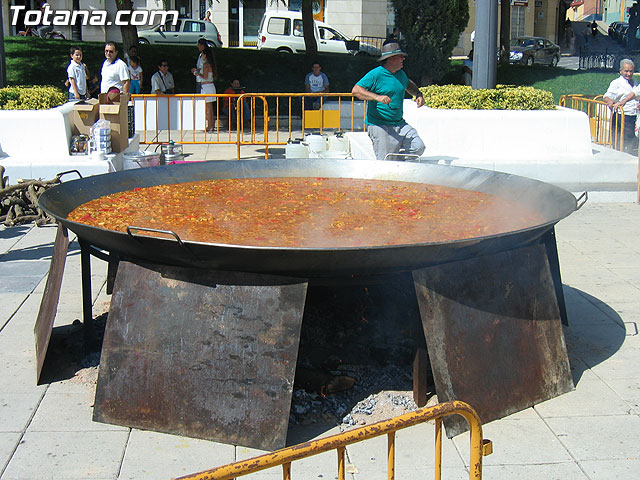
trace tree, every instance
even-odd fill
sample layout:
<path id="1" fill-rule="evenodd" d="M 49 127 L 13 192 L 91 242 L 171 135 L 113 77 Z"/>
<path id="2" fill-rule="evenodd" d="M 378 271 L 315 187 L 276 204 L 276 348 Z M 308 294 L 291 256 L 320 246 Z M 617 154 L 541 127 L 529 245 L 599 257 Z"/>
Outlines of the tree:
<path id="1" fill-rule="evenodd" d="M 393 0 L 396 13 L 396 23 L 404 38 L 403 46 L 408 55 L 405 65 L 411 77 L 418 80 L 420 84 L 427 85 L 441 79 L 448 68 L 450 56 L 469 20 L 468 0 Z"/>
<path id="2" fill-rule="evenodd" d="M 510 2 L 504 1 L 501 4 L 500 42 L 500 50 L 501 54 L 500 59 L 501 63 L 507 64 L 509 61 L 511 31 L 510 19 L 511 15 L 511 7 Z"/>
<path id="3" fill-rule="evenodd" d="M 129 51 L 130 46 L 138 46 L 138 39 L 137 28 L 135 25 L 128 24 L 120 26 L 121 30 L 123 44 L 122 51 L 123 54 Z M 117 10 L 123 10 L 132 11 L 133 9 L 132 0 L 115 0 Z"/>
<path id="4" fill-rule="evenodd" d="M 317 0 L 302 0 L 302 9 L 303 31 L 305 43 L 306 56 L 314 56 L 317 54 L 318 50 L 316 39 L 314 33 L 313 3 L 317 3 Z"/>

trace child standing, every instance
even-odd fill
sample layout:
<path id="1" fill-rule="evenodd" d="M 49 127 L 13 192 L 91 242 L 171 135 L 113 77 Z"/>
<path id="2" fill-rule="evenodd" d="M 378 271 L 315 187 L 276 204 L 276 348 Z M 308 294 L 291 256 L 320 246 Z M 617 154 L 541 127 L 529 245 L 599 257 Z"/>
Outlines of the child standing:
<path id="1" fill-rule="evenodd" d="M 143 79 L 143 75 L 139 57 L 134 55 L 129 56 L 129 63 L 128 67 L 131 81 L 130 90 L 130 94 L 137 94 L 141 93 L 141 84 Z"/>
<path id="2" fill-rule="evenodd" d="M 69 65 L 67 68 L 67 74 L 69 82 L 68 101 L 82 100 L 86 98 L 87 91 L 86 70 L 82 60 L 83 54 L 81 49 L 76 46 L 70 47 L 70 54 L 71 60 Z"/>

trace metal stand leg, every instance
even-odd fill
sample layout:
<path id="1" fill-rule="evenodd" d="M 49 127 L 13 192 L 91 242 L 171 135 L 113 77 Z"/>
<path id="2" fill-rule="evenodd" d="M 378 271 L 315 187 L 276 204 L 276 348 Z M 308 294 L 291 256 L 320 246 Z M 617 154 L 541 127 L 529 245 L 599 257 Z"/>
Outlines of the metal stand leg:
<path id="1" fill-rule="evenodd" d="M 415 353 L 413 364 L 413 397 L 415 402 L 418 407 L 422 407 L 426 405 L 427 401 L 427 382 L 429 366 L 429 362 L 427 350 L 423 348 L 418 348 Z"/>
<path id="2" fill-rule="evenodd" d="M 146 265 L 145 267 L 121 261 L 117 273 L 104 340 L 94 410 L 94 420 L 269 450 L 280 448 L 285 445 L 307 284 L 306 280 L 231 272 L 227 273 L 187 268 Z"/>
<path id="3" fill-rule="evenodd" d="M 90 252 L 91 246 L 79 240 L 81 251 L 81 273 L 82 295 L 83 316 L 84 334 L 84 347 L 86 351 L 90 351 L 92 347 L 95 337 L 93 326 L 92 305 L 93 300 L 92 295 L 91 269 Z"/>
<path id="4" fill-rule="evenodd" d="M 574 389 L 573 385 L 556 296 L 545 245 L 538 245 L 415 271 L 413 275 L 437 394 L 440 401 L 460 400 L 470 403 L 477 411 L 483 423 L 503 417 Z M 449 438 L 466 430 L 466 422 L 451 418 L 445 422 Z"/>

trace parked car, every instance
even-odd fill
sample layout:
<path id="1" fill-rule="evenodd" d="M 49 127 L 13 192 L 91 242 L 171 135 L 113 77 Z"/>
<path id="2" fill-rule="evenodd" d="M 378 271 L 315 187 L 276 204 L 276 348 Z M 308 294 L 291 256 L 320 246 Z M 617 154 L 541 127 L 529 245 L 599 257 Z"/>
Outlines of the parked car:
<path id="1" fill-rule="evenodd" d="M 622 38 L 627 35 L 626 34 L 626 29 L 628 29 L 628 23 L 624 22 L 620 22 L 615 26 L 614 33 L 614 39 L 620 43 L 622 42 Z M 624 35 L 623 34 L 623 29 L 624 31 Z"/>
<path id="2" fill-rule="evenodd" d="M 259 28 L 257 48 L 261 50 L 272 50 L 289 53 L 300 53 L 306 50 L 303 33 L 302 12 L 273 10 L 267 10 L 264 15 Z M 314 30 L 319 52 L 352 54 L 357 53 L 357 48 L 347 36 L 324 22 L 314 21 Z"/>
<path id="3" fill-rule="evenodd" d="M 547 39 L 540 37 L 523 36 L 512 39 L 510 43 L 510 47 L 509 62 L 525 64 L 530 66 L 535 64 L 547 64 L 554 67 L 558 64 L 560 56 L 560 47 Z"/>
<path id="4" fill-rule="evenodd" d="M 213 23 L 202 21 L 182 18 L 178 20 L 176 25 L 169 23 L 165 25 L 160 25 L 148 30 L 142 30 L 138 32 L 139 44 L 184 44 L 195 45 L 201 37 L 208 42 L 209 46 L 216 47 L 222 47 L 222 40 L 217 28 Z"/>
<path id="5" fill-rule="evenodd" d="M 608 36 L 615 39 L 615 29 L 618 24 L 622 23 L 624 22 L 617 21 L 613 21 L 608 27 Z"/>
<path id="6" fill-rule="evenodd" d="M 626 48 L 628 41 L 627 35 L 628 33 L 629 26 L 628 24 L 624 24 L 620 29 L 618 35 L 617 41 Z"/>

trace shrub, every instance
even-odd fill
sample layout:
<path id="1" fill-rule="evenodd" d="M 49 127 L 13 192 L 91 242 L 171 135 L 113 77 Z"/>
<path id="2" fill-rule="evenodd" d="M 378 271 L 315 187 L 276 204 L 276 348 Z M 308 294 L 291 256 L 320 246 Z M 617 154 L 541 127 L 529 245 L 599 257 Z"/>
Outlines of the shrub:
<path id="1" fill-rule="evenodd" d="M 55 87 L 49 86 L 14 86 L 0 89 L 0 109 L 7 110 L 36 110 L 49 109 L 60 105 L 66 102 L 67 98 L 66 94 Z"/>
<path id="2" fill-rule="evenodd" d="M 438 109 L 479 109 L 502 110 L 550 110 L 555 109 L 552 93 L 531 87 L 520 87 L 499 85 L 494 89 L 483 89 L 473 90 L 470 86 L 454 85 L 432 85 L 420 88 L 424 96 L 426 106 Z"/>

